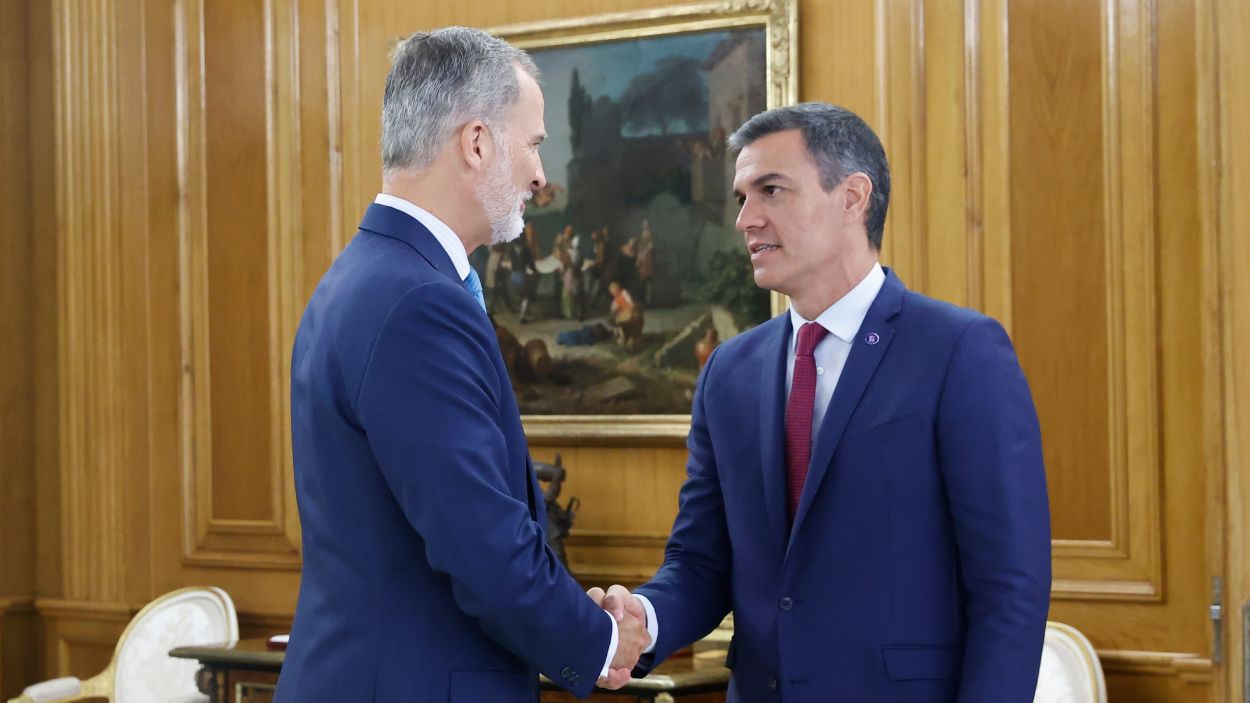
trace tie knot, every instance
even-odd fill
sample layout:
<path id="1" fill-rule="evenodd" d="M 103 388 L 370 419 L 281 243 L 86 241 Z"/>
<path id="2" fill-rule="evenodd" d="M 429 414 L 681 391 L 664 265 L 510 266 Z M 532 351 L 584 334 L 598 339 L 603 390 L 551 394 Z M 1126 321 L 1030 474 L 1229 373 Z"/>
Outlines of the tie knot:
<path id="1" fill-rule="evenodd" d="M 803 325 L 799 330 L 798 339 L 796 346 L 796 356 L 811 356 L 815 347 L 828 333 L 826 329 L 818 323 L 812 322 Z"/>

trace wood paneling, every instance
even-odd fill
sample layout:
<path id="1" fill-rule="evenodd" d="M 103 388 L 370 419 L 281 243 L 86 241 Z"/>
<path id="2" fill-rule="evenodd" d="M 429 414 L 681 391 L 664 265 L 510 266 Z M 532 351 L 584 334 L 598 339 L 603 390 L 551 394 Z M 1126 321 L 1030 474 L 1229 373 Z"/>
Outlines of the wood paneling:
<path id="1" fill-rule="evenodd" d="M 6 340 L 0 347 L 0 456 L 4 464 L 0 476 L 0 564 L 8 565 L 0 574 L 0 599 L 34 594 L 34 517 L 32 507 L 34 492 L 34 428 L 33 347 L 29 340 L 34 328 L 32 285 L 32 249 L 29 174 L 27 87 L 28 69 L 26 33 L 28 23 L 25 5 L 6 2 L 0 9 L 0 84 L 5 88 L 0 93 L 0 211 L 5 214 L 0 226 L 0 296 L 0 339 Z M 4 671 L 0 668 L 0 695 L 5 687 Z"/>
<path id="2" fill-rule="evenodd" d="M 30 26 L 28 7 L 18 2 L 0 5 L 0 101 L 0 212 L 5 213 L 0 228 L 0 339 L 6 340 L 0 345 L 0 566 L 0 654 L 0 698 L 12 697 L 36 676 L 35 635 L 32 601 L 35 590 L 35 517 L 36 473 L 35 358 L 34 354 L 35 310 L 34 244 L 30 170 L 29 49 L 26 39 Z"/>
<path id="3" fill-rule="evenodd" d="M 0 646 L 10 647 L 12 628 L 37 629 L 45 675 L 95 673 L 129 614 L 160 592 L 200 582 L 223 586 L 236 598 L 244 634 L 258 636 L 287 629 L 298 586 L 299 531 L 293 496 L 287 401 L 289 345 L 304 302 L 379 187 L 378 115 L 390 41 L 415 30 L 453 24 L 492 26 L 666 6 L 662 0 L 550 0 L 438 4 L 367 0 L 270 0 L 260 3 L 27 0 L 4 8 L 22 15 L 27 31 L 0 15 L 0 35 L 28 38 L 20 70 L 7 40 L 0 117 L 6 125 L 0 191 L 6 212 L 0 330 L 28 340 L 0 351 L 0 446 L 16 435 L 26 471 L 0 473 L 0 556 L 26 561 L 35 577 L 0 575 L 12 612 L 0 617 Z M 1205 607 L 1213 574 L 1228 578 L 1230 616 L 1250 594 L 1245 437 L 1250 435 L 1250 178 L 1250 137 L 1236 126 L 1250 107 L 1248 11 L 1234 0 L 1007 0 L 800 2 L 800 99 L 834 101 L 859 112 L 882 134 L 894 175 L 884 254 L 910 287 L 990 312 L 1010 329 L 1036 397 L 1043 426 L 1056 538 L 1054 618 L 1080 627 L 1103 653 L 1113 701 L 1213 700 L 1238 688 L 1232 667 L 1214 664 Z M 675 446 L 595 446 L 546 438 L 532 453 L 546 461 L 559 451 L 570 473 L 561 498 L 582 504 L 568 546 L 574 572 L 588 584 L 642 581 L 659 565 L 684 475 L 685 450 Z M 12 72 L 25 80 L 26 107 L 8 100 Z M 33 539 L 14 539 L 11 524 L 32 525 Z M 1228 636 L 1229 658 L 1240 656 L 1239 637 Z"/>
<path id="4" fill-rule="evenodd" d="M 575 496 L 580 504 L 574 527 L 566 543 L 572 572 L 588 587 L 607 583 L 640 584 L 649 578 L 663 559 L 664 546 L 676 514 L 676 496 L 684 476 L 685 449 L 649 448 L 533 447 L 532 453 L 536 460 L 552 462 L 556 453 L 561 455 L 562 463 L 569 471 L 559 501 L 562 505 Z"/>
<path id="5" fill-rule="evenodd" d="M 191 373 L 200 382 L 196 399 L 208 408 L 206 423 L 196 427 L 196 437 L 211 470 L 198 476 L 208 486 L 196 486 L 209 519 L 237 525 L 272 525 L 276 514 L 274 482 L 255 479 L 273 473 L 281 438 L 272 430 L 277 410 L 267 394 L 254 392 L 275 384 L 270 337 L 273 280 L 270 275 L 275 229 L 268 208 L 271 164 L 269 99 L 273 80 L 266 30 L 272 21 L 273 3 L 188 3 L 185 17 L 188 63 L 199 57 L 200 71 L 191 70 L 184 87 L 188 112 L 191 126 L 188 169 L 200 176 L 188 178 L 188 188 L 202 191 L 201 209 L 191 213 L 191 243 L 186 252 L 190 266 L 200 269 L 192 277 L 191 317 L 198 323 L 190 337 L 197 350 Z M 237 237 L 233 232 L 252 231 L 252 237 Z"/>
<path id="6" fill-rule="evenodd" d="M 1223 466 L 1226 480 L 1221 493 L 1225 519 L 1223 548 L 1215 551 L 1223 559 L 1227 581 L 1225 638 L 1227 669 L 1222 681 L 1229 701 L 1243 701 L 1250 686 L 1250 673 L 1243 669 L 1250 636 L 1250 625 L 1245 618 L 1250 602 L 1250 348 L 1250 137 L 1243 125 L 1250 110 L 1250 46 L 1244 41 L 1250 30 L 1250 7 L 1236 0 L 1213 0 L 1199 2 L 1198 33 L 1204 80 L 1199 83 L 1200 145 L 1203 166 L 1199 180 L 1204 187 L 1204 232 L 1211 243 L 1202 262 L 1208 301 L 1223 343 L 1216 358 L 1210 359 L 1218 400 L 1207 415 L 1212 438 L 1213 463 Z"/>
<path id="7" fill-rule="evenodd" d="M 50 3 L 32 2 L 27 4 L 29 25 L 27 48 L 30 76 L 27 86 L 29 113 L 29 190 L 32 218 L 28 231 L 32 241 L 32 284 L 33 331 L 27 338 L 33 349 L 34 366 L 35 480 L 35 594 L 57 595 L 62 592 L 62 563 L 60 493 L 60 370 L 58 316 L 60 297 L 56 214 L 55 143 L 53 85 L 52 11 Z"/>
<path id="8" fill-rule="evenodd" d="M 1056 591 L 1076 597 L 1160 598 L 1159 465 L 1157 431 L 1157 366 L 1154 257 L 1157 241 L 1154 219 L 1152 45 L 1153 5 L 1071 3 L 1059 9 L 1047 3 L 1013 4 L 1009 26 L 1011 54 L 1011 271 L 1013 319 L 1031 321 L 1013 329 L 1021 360 L 1031 380 L 1044 432 L 1056 544 Z"/>
<path id="9" fill-rule="evenodd" d="M 1104 203 L 1102 110 L 1101 17 L 1096 3 L 1068 2 L 1062 9 L 1035 2 L 1012 7 L 1011 44 L 1012 183 L 1014 315 L 1032 321 L 1013 330 L 1022 360 L 1028 370 L 1043 422 L 1054 516 L 1053 534 L 1058 539 L 1111 542 L 1109 447 L 1107 384 L 1100 382 L 1108 367 L 1104 281 L 1106 258 Z M 1103 466 L 1084 480 L 1068 466 Z M 1056 153 L 1079 155 L 1058 167 L 1053 160 Z M 1054 285 L 1056 272 L 1064 272 L 1066 286 Z M 1081 344 L 1063 343 L 1076 336 Z"/>
<path id="10" fill-rule="evenodd" d="M 60 497 L 63 595 L 78 600 L 116 602 L 147 591 L 146 525 L 146 368 L 146 203 L 142 87 L 142 54 L 137 45 L 122 40 L 123 27 L 142 26 L 140 7 L 132 3 L 107 2 L 95 3 L 58 2 L 53 4 L 53 73 L 59 302 L 58 311 L 60 418 Z"/>
<path id="11" fill-rule="evenodd" d="M 10 598 L 0 597 L 0 696 L 7 698 L 15 696 L 32 681 L 38 680 L 36 618 L 32 599 L 28 597 Z"/>
<path id="12" fill-rule="evenodd" d="M 189 499 L 183 525 L 186 564 L 298 569 L 298 538 L 294 512 L 286 405 L 289 348 L 304 295 L 298 273 L 299 173 L 295 7 L 285 1 L 247 7 L 190 1 L 178 4 L 174 20 L 183 54 L 175 56 L 179 152 L 180 222 L 179 282 L 182 361 L 182 452 Z"/>
<path id="13" fill-rule="evenodd" d="M 73 676 L 85 679 L 102 671 L 111 659 L 118 639 L 136 610 L 121 604 L 87 600 L 40 599 L 36 604 L 42 620 L 44 656 L 48 677 Z"/>

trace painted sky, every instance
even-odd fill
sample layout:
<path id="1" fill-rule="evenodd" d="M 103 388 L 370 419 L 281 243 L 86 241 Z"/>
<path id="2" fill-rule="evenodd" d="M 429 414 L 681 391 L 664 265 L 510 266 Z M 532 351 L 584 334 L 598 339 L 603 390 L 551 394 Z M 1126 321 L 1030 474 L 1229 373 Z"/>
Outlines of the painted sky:
<path id="1" fill-rule="evenodd" d="M 593 100 L 603 95 L 617 101 L 635 76 L 651 72 L 662 58 L 670 56 L 687 57 L 703 60 L 731 34 L 727 31 L 712 31 L 670 36 L 622 40 L 598 44 L 529 51 L 542 74 L 542 84 L 545 101 L 545 118 L 548 137 L 540 152 L 548 181 L 567 186 L 567 165 L 572 156 L 568 118 L 568 104 L 573 70 L 577 68 L 582 84 Z"/>

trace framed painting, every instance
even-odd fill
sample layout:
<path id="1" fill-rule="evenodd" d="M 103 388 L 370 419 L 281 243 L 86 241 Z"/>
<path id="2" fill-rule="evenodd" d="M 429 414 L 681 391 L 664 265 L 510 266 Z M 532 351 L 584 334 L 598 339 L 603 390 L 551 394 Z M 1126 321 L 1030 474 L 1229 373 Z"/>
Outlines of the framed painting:
<path id="1" fill-rule="evenodd" d="M 780 312 L 781 299 L 755 286 L 742 235 L 734 229 L 738 206 L 731 194 L 735 157 L 726 149 L 726 138 L 754 113 L 796 100 L 796 6 L 793 0 L 739 0 L 489 29 L 529 52 L 541 72 L 548 137 L 541 150 L 547 184 L 528 204 L 524 234 L 514 242 L 475 252 L 472 262 L 484 282 L 486 298 L 531 444 L 679 444 L 689 431 L 691 402 L 699 370 L 714 347 Z"/>

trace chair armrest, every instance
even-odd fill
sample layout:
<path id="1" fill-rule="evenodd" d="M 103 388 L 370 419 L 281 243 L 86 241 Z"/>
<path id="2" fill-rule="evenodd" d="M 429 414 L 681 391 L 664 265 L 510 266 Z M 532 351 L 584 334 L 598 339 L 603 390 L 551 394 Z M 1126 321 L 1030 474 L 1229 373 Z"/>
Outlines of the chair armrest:
<path id="1" fill-rule="evenodd" d="M 79 678 L 70 676 L 54 679 L 34 684 L 25 688 L 20 696 L 10 703 L 45 703 L 53 701 L 65 701 L 78 699 L 82 693 L 82 683 Z"/>
<path id="2" fill-rule="evenodd" d="M 76 701 L 99 698 L 112 698 L 112 675 L 111 666 L 107 670 L 85 681 L 80 680 L 76 677 L 64 677 L 35 684 L 26 688 L 18 698 L 12 699 L 9 703 L 68 703 Z"/>

